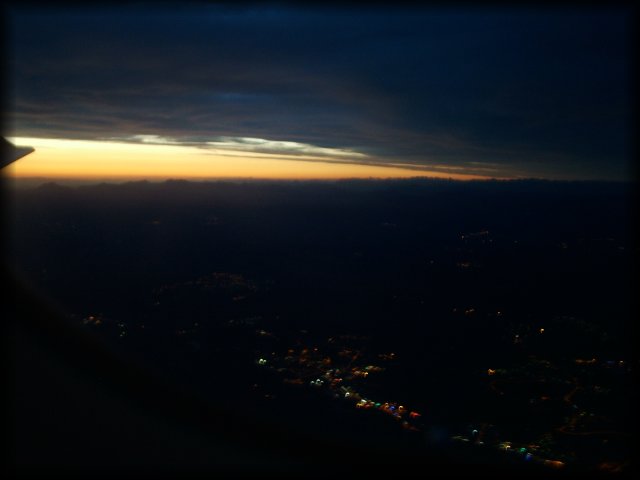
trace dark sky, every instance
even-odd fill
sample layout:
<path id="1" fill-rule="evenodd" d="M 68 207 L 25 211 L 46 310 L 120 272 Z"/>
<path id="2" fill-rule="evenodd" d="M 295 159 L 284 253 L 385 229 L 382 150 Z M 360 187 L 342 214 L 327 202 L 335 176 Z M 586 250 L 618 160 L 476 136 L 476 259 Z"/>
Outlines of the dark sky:
<path id="1" fill-rule="evenodd" d="M 240 142 L 247 137 L 350 150 L 366 154 L 366 162 L 415 164 L 488 175 L 627 180 L 631 161 L 631 12 L 599 8 L 549 9 L 541 7 L 522 9 L 456 7 L 451 9 L 402 6 L 297 9 L 289 5 L 162 7 L 142 4 L 136 7 L 76 7 L 66 10 L 9 9 L 8 76 L 11 129 L 14 136 L 80 139 L 134 139 L 134 135 L 158 135 L 157 140 L 191 144 L 224 141 Z"/>

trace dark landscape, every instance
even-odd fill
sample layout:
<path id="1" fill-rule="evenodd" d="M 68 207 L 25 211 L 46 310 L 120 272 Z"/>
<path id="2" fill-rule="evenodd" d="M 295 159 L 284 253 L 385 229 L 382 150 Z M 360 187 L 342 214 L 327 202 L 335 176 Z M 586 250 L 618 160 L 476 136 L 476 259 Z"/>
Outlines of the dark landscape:
<path id="1" fill-rule="evenodd" d="M 632 350 L 637 333 L 633 325 L 636 246 L 632 221 L 632 184 L 524 180 L 464 182 L 416 179 L 398 180 L 191 182 L 184 181 L 109 183 L 70 186 L 49 182 L 34 186 L 14 185 L 7 196 L 8 261 L 13 276 L 85 340 L 103 348 L 128 368 L 197 399 L 238 422 L 232 446 L 242 449 L 243 436 L 252 437 L 251 424 L 265 424 L 285 437 L 303 436 L 356 451 L 389 451 L 379 462 L 402 469 L 395 451 L 417 463 L 439 457 L 445 468 L 500 466 L 523 474 L 630 473 L 634 467 L 634 452 L 637 358 Z M 30 435 L 51 427 L 44 418 L 55 412 L 23 413 L 16 419 L 29 427 L 16 444 L 17 457 L 37 469 L 39 450 Z M 327 471 L 340 462 L 322 453 L 324 447 L 309 445 L 307 462 Z M 80 457 L 92 458 L 83 439 L 58 438 L 78 445 Z M 373 466 L 361 460 L 349 458 L 355 471 Z M 37 384 L 18 388 L 18 394 L 37 390 Z M 212 466 L 189 464 L 191 469 L 207 471 Z"/>

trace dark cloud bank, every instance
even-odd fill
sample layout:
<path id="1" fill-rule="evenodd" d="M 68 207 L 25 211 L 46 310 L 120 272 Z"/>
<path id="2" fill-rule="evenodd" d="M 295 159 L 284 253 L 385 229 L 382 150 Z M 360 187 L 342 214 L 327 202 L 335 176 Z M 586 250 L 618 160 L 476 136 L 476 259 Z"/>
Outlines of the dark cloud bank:
<path id="1" fill-rule="evenodd" d="M 368 156 L 366 162 L 395 162 L 497 176 L 624 180 L 630 177 L 630 12 L 611 9 L 529 9 L 353 8 L 229 7 L 216 6 L 203 8 L 77 8 L 66 10 L 9 9 L 8 75 L 11 133 L 21 136 L 97 139 L 155 135 L 193 144 L 220 141 L 220 137 L 264 139 L 351 150 Z"/>

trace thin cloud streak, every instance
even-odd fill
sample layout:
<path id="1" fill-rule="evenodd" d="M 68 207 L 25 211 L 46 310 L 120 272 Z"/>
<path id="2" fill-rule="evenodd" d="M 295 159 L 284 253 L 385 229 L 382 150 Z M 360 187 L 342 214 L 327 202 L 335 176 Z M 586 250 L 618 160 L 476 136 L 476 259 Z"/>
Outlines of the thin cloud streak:
<path id="1" fill-rule="evenodd" d="M 250 138 L 222 137 L 214 141 L 199 142 L 192 140 L 180 140 L 173 138 L 156 135 L 135 135 L 128 137 L 103 139 L 114 142 L 124 142 L 173 146 L 195 147 L 217 156 L 251 158 L 255 159 L 281 157 L 285 158 L 290 157 L 295 160 L 339 164 L 352 164 L 407 169 L 422 173 L 441 173 L 464 174 L 493 177 L 508 177 L 513 176 L 498 164 L 488 165 L 481 162 L 470 162 L 464 165 L 453 165 L 441 164 L 424 160 L 420 163 L 409 163 L 398 161 L 391 161 L 366 155 L 362 153 L 346 150 L 327 148 L 295 142 Z"/>

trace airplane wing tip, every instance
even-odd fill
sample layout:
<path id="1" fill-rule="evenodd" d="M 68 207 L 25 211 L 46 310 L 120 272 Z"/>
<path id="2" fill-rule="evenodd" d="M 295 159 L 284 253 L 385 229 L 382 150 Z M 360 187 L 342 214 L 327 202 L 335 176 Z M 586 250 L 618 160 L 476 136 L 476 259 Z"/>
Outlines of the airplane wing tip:
<path id="1" fill-rule="evenodd" d="M 4 168 L 15 161 L 35 151 L 34 147 L 26 146 L 16 146 L 6 139 L 6 138 L 2 137 L 1 146 L 2 154 L 1 159 L 1 163 L 0 168 Z"/>

